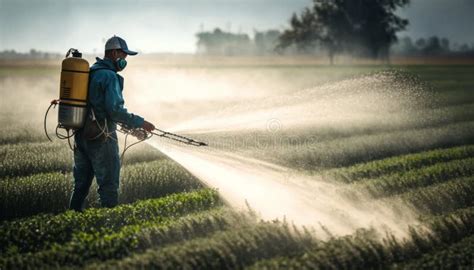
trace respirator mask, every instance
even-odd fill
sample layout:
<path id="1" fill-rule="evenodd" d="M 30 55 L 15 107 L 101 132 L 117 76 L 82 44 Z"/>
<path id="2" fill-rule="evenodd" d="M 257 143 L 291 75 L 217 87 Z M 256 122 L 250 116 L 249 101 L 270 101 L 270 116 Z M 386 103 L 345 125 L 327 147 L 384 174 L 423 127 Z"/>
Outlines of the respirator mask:
<path id="1" fill-rule="evenodd" d="M 127 66 L 127 62 L 126 59 L 122 58 L 117 58 L 115 62 L 115 65 L 118 71 L 122 71 Z"/>

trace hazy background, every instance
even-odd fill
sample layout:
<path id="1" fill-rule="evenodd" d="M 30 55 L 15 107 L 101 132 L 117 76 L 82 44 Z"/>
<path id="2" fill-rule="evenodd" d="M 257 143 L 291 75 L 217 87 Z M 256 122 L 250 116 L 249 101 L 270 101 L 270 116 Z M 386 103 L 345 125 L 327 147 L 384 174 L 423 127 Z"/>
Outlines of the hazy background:
<path id="1" fill-rule="evenodd" d="M 303 7 L 311 6 L 312 0 L 185 0 L 133 1 L 129 0 L 115 1 L 110 0 L 96 1 L 49 0 L 43 1 L 29 0 L 0 0 L 0 50 L 14 49 L 18 52 L 26 52 L 33 48 L 38 50 L 52 52 L 64 52 L 66 48 L 80 47 L 84 52 L 101 54 L 105 39 L 115 34 L 122 36 L 128 40 L 130 47 L 143 52 L 175 52 L 194 53 L 196 49 L 196 33 L 202 30 L 209 31 L 217 27 L 227 31 L 247 33 L 252 37 L 254 30 L 285 29 L 292 12 L 299 13 Z M 417 38 L 435 35 L 448 38 L 453 42 L 474 44 L 471 26 L 474 24 L 474 0 L 413 0 L 409 7 L 399 12 L 410 20 L 408 30 L 399 34 Z"/>

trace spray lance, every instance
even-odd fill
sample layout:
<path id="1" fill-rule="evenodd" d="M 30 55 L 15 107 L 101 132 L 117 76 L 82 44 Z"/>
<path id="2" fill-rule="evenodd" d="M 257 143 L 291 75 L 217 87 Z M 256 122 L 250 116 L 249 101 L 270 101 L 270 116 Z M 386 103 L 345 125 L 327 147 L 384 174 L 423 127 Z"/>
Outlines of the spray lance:
<path id="1" fill-rule="evenodd" d="M 82 58 L 82 54 L 77 49 L 71 48 L 66 54 L 65 58 L 62 62 L 60 81 L 60 98 L 52 101 L 45 114 L 44 121 L 44 129 L 47 139 L 52 141 L 47 131 L 47 117 L 50 109 L 59 105 L 58 116 L 58 123 L 56 127 L 56 137 L 60 139 L 67 139 L 71 149 L 73 149 L 70 140 L 75 134 L 76 131 L 84 127 L 88 113 L 87 100 L 89 77 L 89 65 L 88 61 Z M 190 138 L 155 128 L 152 132 L 148 132 L 141 128 L 132 128 L 120 123 L 116 123 L 121 127 L 118 131 L 125 134 L 125 143 L 122 158 L 127 149 L 136 144 L 144 141 L 154 136 L 162 137 L 186 144 L 196 146 L 207 146 L 207 143 L 196 141 Z M 104 135 L 106 138 L 110 138 L 106 123 L 102 126 L 96 121 L 100 133 L 97 137 Z M 127 139 L 129 135 L 136 137 L 139 141 L 127 146 Z M 60 132 L 61 129 L 65 130 L 66 134 Z"/>
<path id="2" fill-rule="evenodd" d="M 207 143 L 197 141 L 193 139 L 180 135 L 172 133 L 156 128 L 152 132 L 148 132 L 141 128 L 135 129 L 131 129 L 122 124 L 119 123 L 117 124 L 122 128 L 118 131 L 127 135 L 131 135 L 135 137 L 140 140 L 145 140 L 150 138 L 154 135 L 155 136 L 161 137 L 173 140 L 182 143 L 190 145 L 199 146 L 207 146 Z"/>
<path id="3" fill-rule="evenodd" d="M 209 146 L 205 143 L 180 135 L 172 133 L 156 128 L 150 132 L 147 131 L 142 128 L 138 128 L 132 129 L 121 123 L 117 123 L 120 127 L 118 131 L 126 135 L 125 136 L 124 149 L 122 153 L 121 158 L 122 159 L 126 151 L 132 146 L 149 139 L 155 136 L 165 138 L 182 143 L 189 145 L 198 146 Z M 130 135 L 138 139 L 138 141 L 134 143 L 127 146 L 127 139 Z"/>

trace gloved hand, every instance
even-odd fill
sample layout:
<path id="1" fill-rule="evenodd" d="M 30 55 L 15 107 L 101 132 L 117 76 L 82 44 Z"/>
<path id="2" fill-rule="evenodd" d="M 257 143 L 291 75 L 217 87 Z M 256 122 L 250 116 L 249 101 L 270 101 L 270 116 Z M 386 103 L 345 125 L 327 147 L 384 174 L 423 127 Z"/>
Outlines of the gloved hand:
<path id="1" fill-rule="evenodd" d="M 155 128 L 155 126 L 151 123 L 145 120 L 142 126 L 142 128 L 148 132 L 152 132 Z"/>
<path id="2" fill-rule="evenodd" d="M 142 129 L 136 129 L 132 130 L 129 134 L 135 137 L 139 140 L 143 140 L 147 139 L 148 135 L 148 133 Z"/>

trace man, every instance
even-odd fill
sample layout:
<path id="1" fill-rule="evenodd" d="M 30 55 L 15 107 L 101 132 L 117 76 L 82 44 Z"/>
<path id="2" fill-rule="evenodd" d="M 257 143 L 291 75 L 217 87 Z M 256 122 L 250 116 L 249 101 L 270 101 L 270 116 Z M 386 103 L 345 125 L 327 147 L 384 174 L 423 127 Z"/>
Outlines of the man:
<path id="1" fill-rule="evenodd" d="M 116 130 L 116 122 L 120 122 L 131 128 L 143 128 L 150 133 L 155 127 L 141 117 L 128 112 L 124 105 L 124 100 L 122 95 L 123 85 L 123 77 L 117 74 L 125 68 L 127 55 L 136 55 L 138 52 L 130 51 L 124 39 L 114 36 L 106 41 L 104 59 L 96 58 L 97 62 L 90 67 L 88 98 L 89 114 L 84 127 L 75 133 L 74 166 L 73 174 L 74 178 L 74 188 L 70 203 L 70 210 L 82 211 L 84 207 L 84 201 L 88 194 L 94 174 L 99 187 L 98 192 L 102 207 L 115 207 L 118 203 L 118 196 L 120 165 L 120 161 Z"/>

